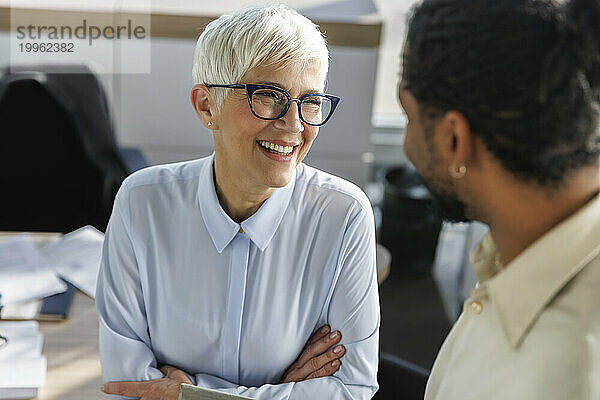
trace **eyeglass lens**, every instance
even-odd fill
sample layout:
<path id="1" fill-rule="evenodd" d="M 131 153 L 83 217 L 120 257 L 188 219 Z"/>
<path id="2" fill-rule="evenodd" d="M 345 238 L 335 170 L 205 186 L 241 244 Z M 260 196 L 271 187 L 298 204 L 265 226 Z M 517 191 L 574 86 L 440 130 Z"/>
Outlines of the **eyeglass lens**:
<path id="1" fill-rule="evenodd" d="M 251 100 L 254 112 L 260 117 L 265 118 L 279 118 L 287 106 L 288 100 L 284 93 L 271 89 L 258 89 L 253 92 Z M 321 124 L 329 115 L 332 108 L 332 103 L 330 99 L 326 97 L 318 95 L 311 95 L 303 98 L 300 104 L 300 112 L 303 119 L 307 122 L 313 124 Z"/>

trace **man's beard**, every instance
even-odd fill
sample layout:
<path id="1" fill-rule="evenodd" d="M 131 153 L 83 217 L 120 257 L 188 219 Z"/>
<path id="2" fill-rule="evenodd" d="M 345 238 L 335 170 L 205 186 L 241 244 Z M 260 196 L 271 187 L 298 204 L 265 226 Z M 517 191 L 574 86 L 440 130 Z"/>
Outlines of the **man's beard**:
<path id="1" fill-rule="evenodd" d="M 469 222 L 472 220 L 466 216 L 466 205 L 454 195 L 448 191 L 438 190 L 434 189 L 432 184 L 423 177 L 421 177 L 423 182 L 431 194 L 432 198 L 432 207 L 434 212 L 445 221 L 454 223 L 459 222 Z"/>

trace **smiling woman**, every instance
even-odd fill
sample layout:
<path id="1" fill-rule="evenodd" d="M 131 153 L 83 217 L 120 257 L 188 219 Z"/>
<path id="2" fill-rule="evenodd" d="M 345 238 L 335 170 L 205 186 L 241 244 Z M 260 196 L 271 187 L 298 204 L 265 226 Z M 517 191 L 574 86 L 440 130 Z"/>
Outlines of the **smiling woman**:
<path id="1" fill-rule="evenodd" d="M 301 118 L 302 108 L 307 109 L 304 99 L 313 98 L 322 91 L 324 84 L 323 68 L 318 60 L 302 63 L 298 62 L 290 65 L 261 65 L 254 67 L 239 80 L 244 83 L 267 82 L 273 83 L 263 87 L 258 94 L 249 90 L 256 89 L 255 85 L 242 85 L 243 89 L 234 89 L 228 88 L 231 92 L 218 108 L 216 99 L 211 106 L 211 90 L 220 90 L 221 88 L 211 89 L 216 85 L 196 85 L 192 92 L 192 102 L 201 120 L 208 126 L 207 122 L 213 122 L 209 128 L 213 131 L 215 150 L 215 174 L 218 187 L 226 191 L 228 186 L 235 190 L 230 191 L 250 200 L 259 191 L 263 201 L 272 193 L 273 188 L 285 186 L 291 179 L 296 167 L 305 157 L 318 133 L 318 127 L 304 122 Z M 226 206 L 234 220 L 240 222 L 257 210 L 253 208 L 232 209 L 228 203 Z M 291 95 L 296 98 L 303 97 L 302 101 L 296 100 L 301 107 L 290 107 Z M 290 154 L 282 154 L 285 147 L 292 148 Z M 253 201 L 257 207 L 261 205 L 261 197 Z M 276 98 L 278 94 L 283 98 L 279 102 L 284 104 L 278 106 Z M 266 142 L 268 149 L 264 146 L 259 142 Z M 267 111 L 274 108 L 278 113 Z M 273 104 L 267 106 L 267 101 Z M 227 203 L 226 195 L 223 201 Z"/>
<path id="2" fill-rule="evenodd" d="M 194 59 L 191 101 L 199 120 L 213 133 L 215 152 L 211 156 L 193 161 L 147 168 L 127 178 L 118 193 L 106 236 L 97 293 L 104 392 L 118 395 L 163 400 L 177 399 L 181 382 L 261 399 L 296 399 L 319 398 L 369 399 L 377 389 L 379 306 L 376 277 L 374 221 L 369 201 L 359 187 L 302 163 L 323 124 L 330 119 L 341 99 L 324 91 L 329 57 L 323 36 L 311 21 L 284 6 L 246 8 L 211 22 L 198 39 Z"/>

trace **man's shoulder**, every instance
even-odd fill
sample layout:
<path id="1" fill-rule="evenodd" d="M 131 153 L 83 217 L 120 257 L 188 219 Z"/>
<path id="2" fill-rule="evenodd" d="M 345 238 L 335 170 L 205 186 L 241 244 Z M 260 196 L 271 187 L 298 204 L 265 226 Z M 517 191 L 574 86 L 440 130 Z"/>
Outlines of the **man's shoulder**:
<path id="1" fill-rule="evenodd" d="M 585 330 L 585 334 L 594 334 L 599 342 L 596 343 L 598 354 L 600 354 L 600 312 L 597 311 L 600 309 L 600 246 L 595 253 L 589 255 L 590 259 L 577 275 L 566 285 L 558 295 L 556 301 L 557 311 L 561 311 L 566 306 L 578 320 L 577 324 Z"/>
<path id="2" fill-rule="evenodd" d="M 569 380 L 583 385 L 587 376 L 600 368 L 600 336 L 600 280 L 600 255 L 597 255 L 561 289 L 544 310 L 538 321 L 524 343 L 523 350 L 529 354 L 529 361 L 533 364 L 540 360 L 544 360 L 543 365 L 539 365 L 534 374 L 539 374 L 542 379 L 558 379 L 562 376 L 570 376 Z"/>

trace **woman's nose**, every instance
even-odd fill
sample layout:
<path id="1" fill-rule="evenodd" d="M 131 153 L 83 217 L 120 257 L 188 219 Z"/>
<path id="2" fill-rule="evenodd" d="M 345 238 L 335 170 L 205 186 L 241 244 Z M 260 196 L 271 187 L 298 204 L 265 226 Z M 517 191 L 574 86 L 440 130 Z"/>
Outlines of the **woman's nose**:
<path id="1" fill-rule="evenodd" d="M 285 115 L 278 119 L 276 122 L 280 122 L 279 128 L 288 130 L 293 133 L 299 133 L 303 131 L 304 127 L 300 119 L 299 110 L 298 106 L 297 101 L 293 100 L 291 103 L 289 108 Z"/>

